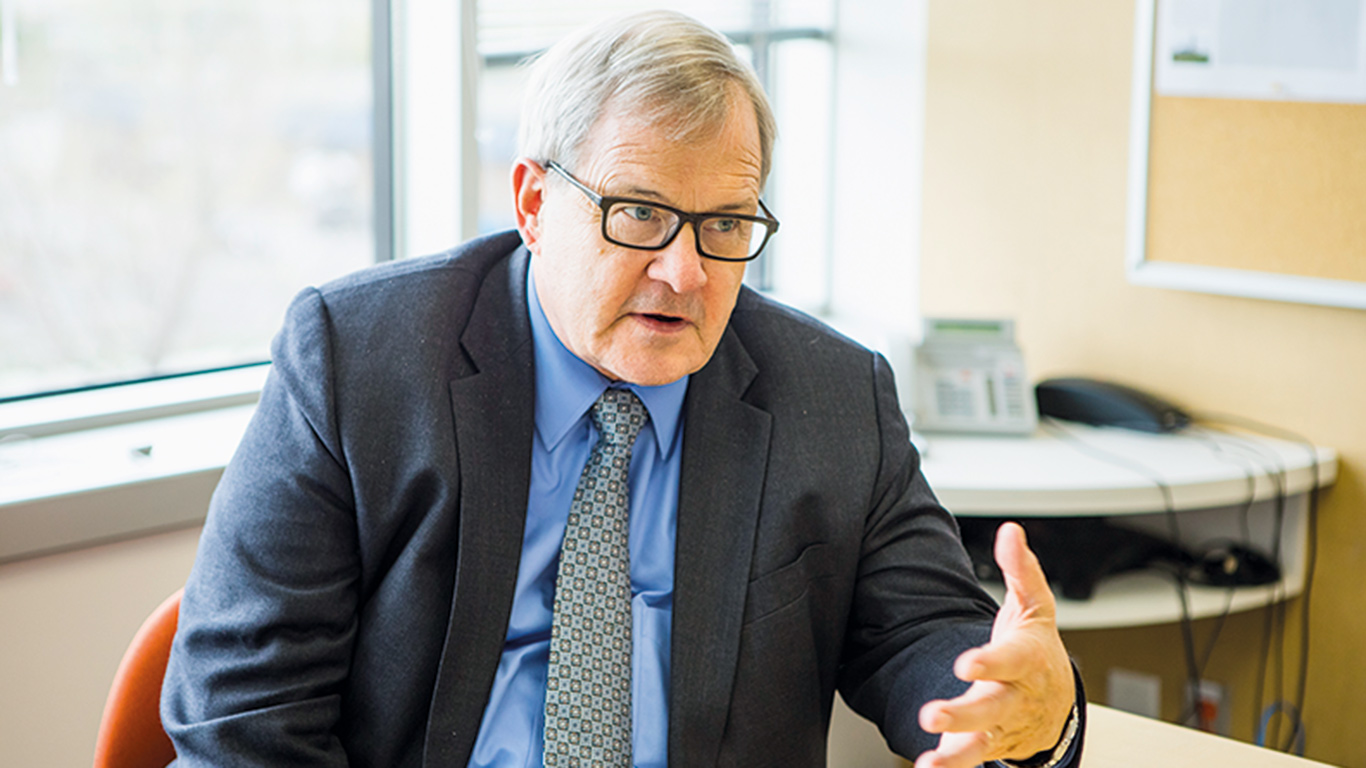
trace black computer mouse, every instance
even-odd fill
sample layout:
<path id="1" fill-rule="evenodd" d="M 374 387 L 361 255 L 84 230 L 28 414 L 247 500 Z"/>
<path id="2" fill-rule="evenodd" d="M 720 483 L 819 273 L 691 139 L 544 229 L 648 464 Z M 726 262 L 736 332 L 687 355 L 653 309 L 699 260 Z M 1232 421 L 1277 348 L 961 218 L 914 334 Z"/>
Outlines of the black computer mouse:
<path id="1" fill-rule="evenodd" d="M 1100 426 L 1113 426 L 1155 433 L 1170 432 L 1183 428 L 1191 422 L 1189 416 L 1176 406 L 1160 398 L 1133 388 L 1111 382 L 1085 378 L 1050 378 L 1036 385 L 1036 396 L 1039 415 L 1052 417 Z"/>
<path id="2" fill-rule="evenodd" d="M 1267 555 L 1249 546 L 1234 542 L 1223 542 L 1205 549 L 1192 570 L 1190 580 L 1195 583 L 1224 587 L 1265 585 L 1274 583 L 1280 579 L 1281 573 L 1279 566 Z"/>

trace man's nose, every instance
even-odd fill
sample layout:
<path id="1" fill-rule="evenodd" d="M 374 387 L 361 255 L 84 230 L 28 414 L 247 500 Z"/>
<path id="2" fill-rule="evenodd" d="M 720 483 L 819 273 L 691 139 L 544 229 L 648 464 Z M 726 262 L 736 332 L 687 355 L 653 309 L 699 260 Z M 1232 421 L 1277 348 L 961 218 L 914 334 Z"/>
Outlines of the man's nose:
<path id="1" fill-rule="evenodd" d="M 647 275 L 652 279 L 667 283 L 675 293 L 686 293 L 698 290 L 706 284 L 708 277 L 703 265 L 704 257 L 697 251 L 695 238 L 691 223 L 685 223 L 672 242 L 665 248 L 657 252 L 647 269 Z"/>

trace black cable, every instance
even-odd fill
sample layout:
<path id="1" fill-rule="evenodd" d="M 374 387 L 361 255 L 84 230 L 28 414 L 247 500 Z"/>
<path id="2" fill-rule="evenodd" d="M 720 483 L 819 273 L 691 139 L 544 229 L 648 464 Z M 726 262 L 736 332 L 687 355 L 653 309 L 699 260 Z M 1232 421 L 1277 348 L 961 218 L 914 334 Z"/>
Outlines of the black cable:
<path id="1" fill-rule="evenodd" d="M 1274 702 L 1283 699 L 1282 681 L 1283 675 L 1285 606 L 1279 593 L 1281 587 L 1279 583 L 1273 587 L 1264 611 L 1263 642 L 1254 698 L 1256 705 L 1253 711 L 1255 733 L 1264 733 L 1268 723 L 1258 719 L 1265 706 L 1265 680 L 1272 658 L 1277 662 L 1272 678 L 1275 682 Z M 1261 467 L 1275 487 L 1275 515 L 1272 534 L 1272 560 L 1280 567 L 1280 545 L 1284 534 L 1285 504 L 1287 497 L 1288 471 L 1277 455 L 1271 457 L 1272 469 L 1267 468 L 1267 454 L 1258 447 L 1238 439 L 1236 435 L 1227 435 L 1238 441 L 1232 445 L 1210 438 L 1206 441 L 1212 449 L 1230 458 L 1238 457 L 1224 449 L 1230 447 L 1241 447 L 1260 460 Z M 1244 525 L 1245 541 L 1251 544 L 1251 531 Z M 1272 741 L 1279 741 L 1279 730 L 1271 734 Z M 1249 512 L 1252 505 L 1250 500 L 1244 512 Z M 1273 725 L 1279 729 L 1279 720 Z"/>
<path id="2" fill-rule="evenodd" d="M 1302 715 L 1301 707 L 1306 688 L 1307 668 L 1308 618 L 1307 611 L 1301 626 L 1301 664 L 1296 705 L 1291 712 L 1286 712 L 1288 705 L 1284 705 L 1285 645 L 1288 606 L 1284 594 L 1278 594 L 1279 584 L 1267 607 L 1267 622 L 1264 629 L 1268 637 L 1262 649 L 1275 663 L 1272 675 L 1274 686 L 1273 706 L 1282 717 L 1261 721 L 1261 731 L 1267 740 L 1265 746 L 1288 752 L 1303 732 L 1303 724 L 1296 719 Z M 1277 472 L 1270 476 L 1276 486 L 1276 561 L 1280 559 L 1279 545 L 1283 537 L 1285 507 L 1289 494 L 1289 471 L 1278 455 L 1269 456 L 1257 446 L 1241 443 L 1243 447 L 1253 450 L 1261 458 L 1270 460 Z M 1317 451 L 1301 438 L 1300 443 L 1307 446 L 1311 453 L 1311 466 L 1314 476 L 1312 489 L 1317 489 Z M 1290 721 L 1290 732 L 1282 746 L 1280 738 L 1281 718 Z M 1264 700 L 1260 694 L 1263 689 L 1259 687 L 1257 713 L 1263 710 Z M 1260 671 L 1264 677 L 1268 663 L 1264 660 Z M 1270 649 L 1274 642 L 1275 650 Z"/>
<path id="3" fill-rule="evenodd" d="M 1301 434 L 1245 417 L 1218 413 L 1200 413 L 1195 416 L 1201 420 L 1238 427 L 1299 444 L 1308 452 L 1310 460 L 1311 484 L 1307 492 L 1306 514 L 1305 571 L 1302 593 L 1303 603 L 1301 627 L 1300 659 L 1294 712 L 1289 716 L 1292 728 L 1282 751 L 1290 751 L 1297 743 L 1302 754 L 1304 739 L 1303 713 L 1307 690 L 1311 602 L 1318 557 L 1318 511 L 1321 474 L 1317 447 Z M 1288 471 L 1281 464 L 1283 484 L 1280 489 L 1282 497 L 1288 494 Z M 1284 621 L 1284 609 L 1280 615 Z"/>
<path id="4" fill-rule="evenodd" d="M 1272 701 L 1285 701 L 1285 602 L 1273 600 L 1269 607 L 1273 614 L 1272 626 L 1274 631 L 1273 638 L 1276 649 L 1272 655 L 1272 684 L 1273 696 Z M 1273 749 L 1280 749 L 1276 746 L 1280 741 L 1280 720 L 1277 720 L 1276 725 L 1270 736 L 1270 741 L 1266 742 Z"/>
<path id="5" fill-rule="evenodd" d="M 1263 612 L 1263 636 L 1262 649 L 1255 687 L 1255 700 L 1256 704 L 1253 710 L 1253 721 L 1254 733 L 1262 733 L 1264 738 L 1264 732 L 1260 726 L 1262 712 L 1265 706 L 1265 684 L 1267 671 L 1270 661 L 1274 614 L 1273 605 L 1268 603 Z M 1264 739 L 1258 745 L 1266 746 Z"/>
<path id="6" fill-rule="evenodd" d="M 1198 673 L 1202 679 L 1212 656 L 1214 648 L 1228 617 L 1231 613 L 1235 589 L 1229 586 L 1226 591 L 1225 606 L 1215 619 L 1215 625 L 1211 632 L 1211 636 L 1207 643 L 1206 649 L 1199 663 Z"/>
<path id="7" fill-rule="evenodd" d="M 1255 720 L 1265 707 L 1265 683 L 1268 667 L 1272 668 L 1273 693 L 1272 702 L 1283 701 L 1285 606 L 1277 587 L 1273 587 L 1264 611 L 1262 656 L 1257 687 L 1256 705 L 1253 714 Z M 1288 471 L 1277 455 L 1270 458 L 1270 469 L 1263 465 L 1274 488 L 1274 515 L 1272 545 L 1272 559 L 1279 566 L 1281 558 L 1280 546 L 1284 533 L 1285 507 L 1287 496 Z M 1267 455 L 1256 447 L 1245 442 L 1239 442 L 1235 444 L 1252 452 L 1258 459 L 1267 460 Z M 1269 735 L 1270 741 L 1267 745 L 1273 747 L 1279 740 L 1280 721 L 1276 720 Z"/>
<path id="8" fill-rule="evenodd" d="M 1225 445 L 1206 433 L 1191 434 L 1192 430 L 1188 430 L 1187 435 L 1201 439 L 1213 453 L 1236 464 L 1243 471 L 1246 487 L 1246 496 L 1239 505 L 1238 520 L 1242 541 L 1250 544 L 1253 538 L 1250 526 L 1251 513 L 1256 501 L 1256 489 L 1257 467 L 1244 457 L 1225 450 Z M 1227 590 L 1224 608 L 1215 618 L 1215 623 L 1205 649 L 1198 663 L 1196 678 L 1202 681 L 1225 623 L 1232 610 L 1236 589 L 1231 587 Z M 1200 713 L 1198 698 L 1193 696 L 1188 708 L 1181 719 L 1184 723 Z M 1262 709 L 1260 683 L 1259 679 L 1258 702 L 1254 716 Z M 1200 549 L 1205 550 L 1219 542 L 1201 542 Z M 1269 643 L 1264 649 L 1262 660 L 1267 661 L 1269 650 Z M 1266 672 L 1263 666 L 1262 675 Z M 1257 727 L 1254 723 L 1254 733 Z"/>
<path id="9" fill-rule="evenodd" d="M 1256 466 L 1245 457 L 1226 451 L 1226 445 L 1215 439 L 1206 431 L 1187 430 L 1185 434 L 1200 440 L 1214 453 L 1220 458 L 1236 463 L 1243 472 L 1246 486 L 1246 496 L 1241 505 L 1239 516 L 1240 531 L 1244 542 L 1251 542 L 1253 538 L 1250 527 L 1250 514 L 1256 500 L 1256 480 L 1260 467 Z"/>
<path id="10" fill-rule="evenodd" d="M 1163 510 L 1167 519 L 1172 543 L 1179 546 L 1181 541 L 1180 530 L 1172 490 L 1168 484 L 1150 468 L 1129 458 L 1105 450 L 1088 443 L 1050 418 L 1041 418 L 1040 422 L 1042 426 L 1069 441 L 1083 452 L 1112 465 L 1131 470 L 1151 482 L 1160 491 L 1163 501 Z M 1188 589 L 1188 576 L 1184 569 L 1178 567 L 1173 571 L 1177 584 L 1180 612 L 1180 624 L 1188 678 L 1187 685 L 1193 700 L 1198 697 L 1199 683 L 1192 617 L 1190 611 Z"/>
<path id="11" fill-rule="evenodd" d="M 1194 673 L 1187 673 L 1194 682 L 1188 701 L 1179 718 L 1179 723 L 1186 724 L 1194 720 L 1197 727 L 1203 730 L 1212 730 L 1213 723 L 1204 720 L 1204 713 L 1200 705 L 1199 682 L 1204 679 L 1204 675 L 1227 618 L 1231 613 L 1235 589 L 1231 587 L 1226 590 L 1225 605 L 1219 614 L 1214 617 L 1214 626 L 1202 652 L 1197 654 L 1198 660 L 1194 662 Z M 1178 576 L 1180 569 L 1174 569 L 1167 573 L 1172 577 L 1184 613 L 1189 613 L 1186 594 L 1186 582 Z M 1192 623 L 1192 644 L 1194 644 L 1193 621 Z"/>

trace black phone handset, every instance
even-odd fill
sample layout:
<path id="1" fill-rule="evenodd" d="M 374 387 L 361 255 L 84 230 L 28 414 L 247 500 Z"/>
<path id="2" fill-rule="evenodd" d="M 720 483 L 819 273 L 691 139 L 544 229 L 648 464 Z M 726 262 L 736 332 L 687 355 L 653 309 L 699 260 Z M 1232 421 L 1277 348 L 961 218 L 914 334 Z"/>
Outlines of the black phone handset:
<path id="1" fill-rule="evenodd" d="M 1112 426 L 1156 433 L 1176 431 L 1189 425 L 1191 419 L 1183 410 L 1161 398 L 1121 384 L 1088 378 L 1051 378 L 1039 383 L 1035 389 L 1039 415 L 1101 426 Z"/>

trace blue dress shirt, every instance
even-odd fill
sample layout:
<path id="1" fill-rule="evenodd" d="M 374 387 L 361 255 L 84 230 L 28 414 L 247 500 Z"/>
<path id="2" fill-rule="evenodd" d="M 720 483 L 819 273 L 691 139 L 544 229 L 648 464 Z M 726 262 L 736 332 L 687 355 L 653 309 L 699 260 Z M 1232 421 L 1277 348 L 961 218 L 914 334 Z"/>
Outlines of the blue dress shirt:
<path id="1" fill-rule="evenodd" d="M 545 693 L 555 585 L 560 550 L 573 493 L 597 437 L 587 411 L 612 382 L 568 350 L 556 336 L 542 310 L 533 281 L 529 275 L 527 293 L 535 360 L 535 422 L 527 516 L 513 605 L 502 655 L 469 765 L 484 768 L 525 768 L 542 764 Z M 632 690 L 634 766 L 663 768 L 667 765 L 668 695 L 676 519 L 682 439 L 681 413 L 689 378 L 659 387 L 630 386 L 648 410 L 651 418 L 637 438 L 631 461 L 629 542 L 632 591 Z"/>

